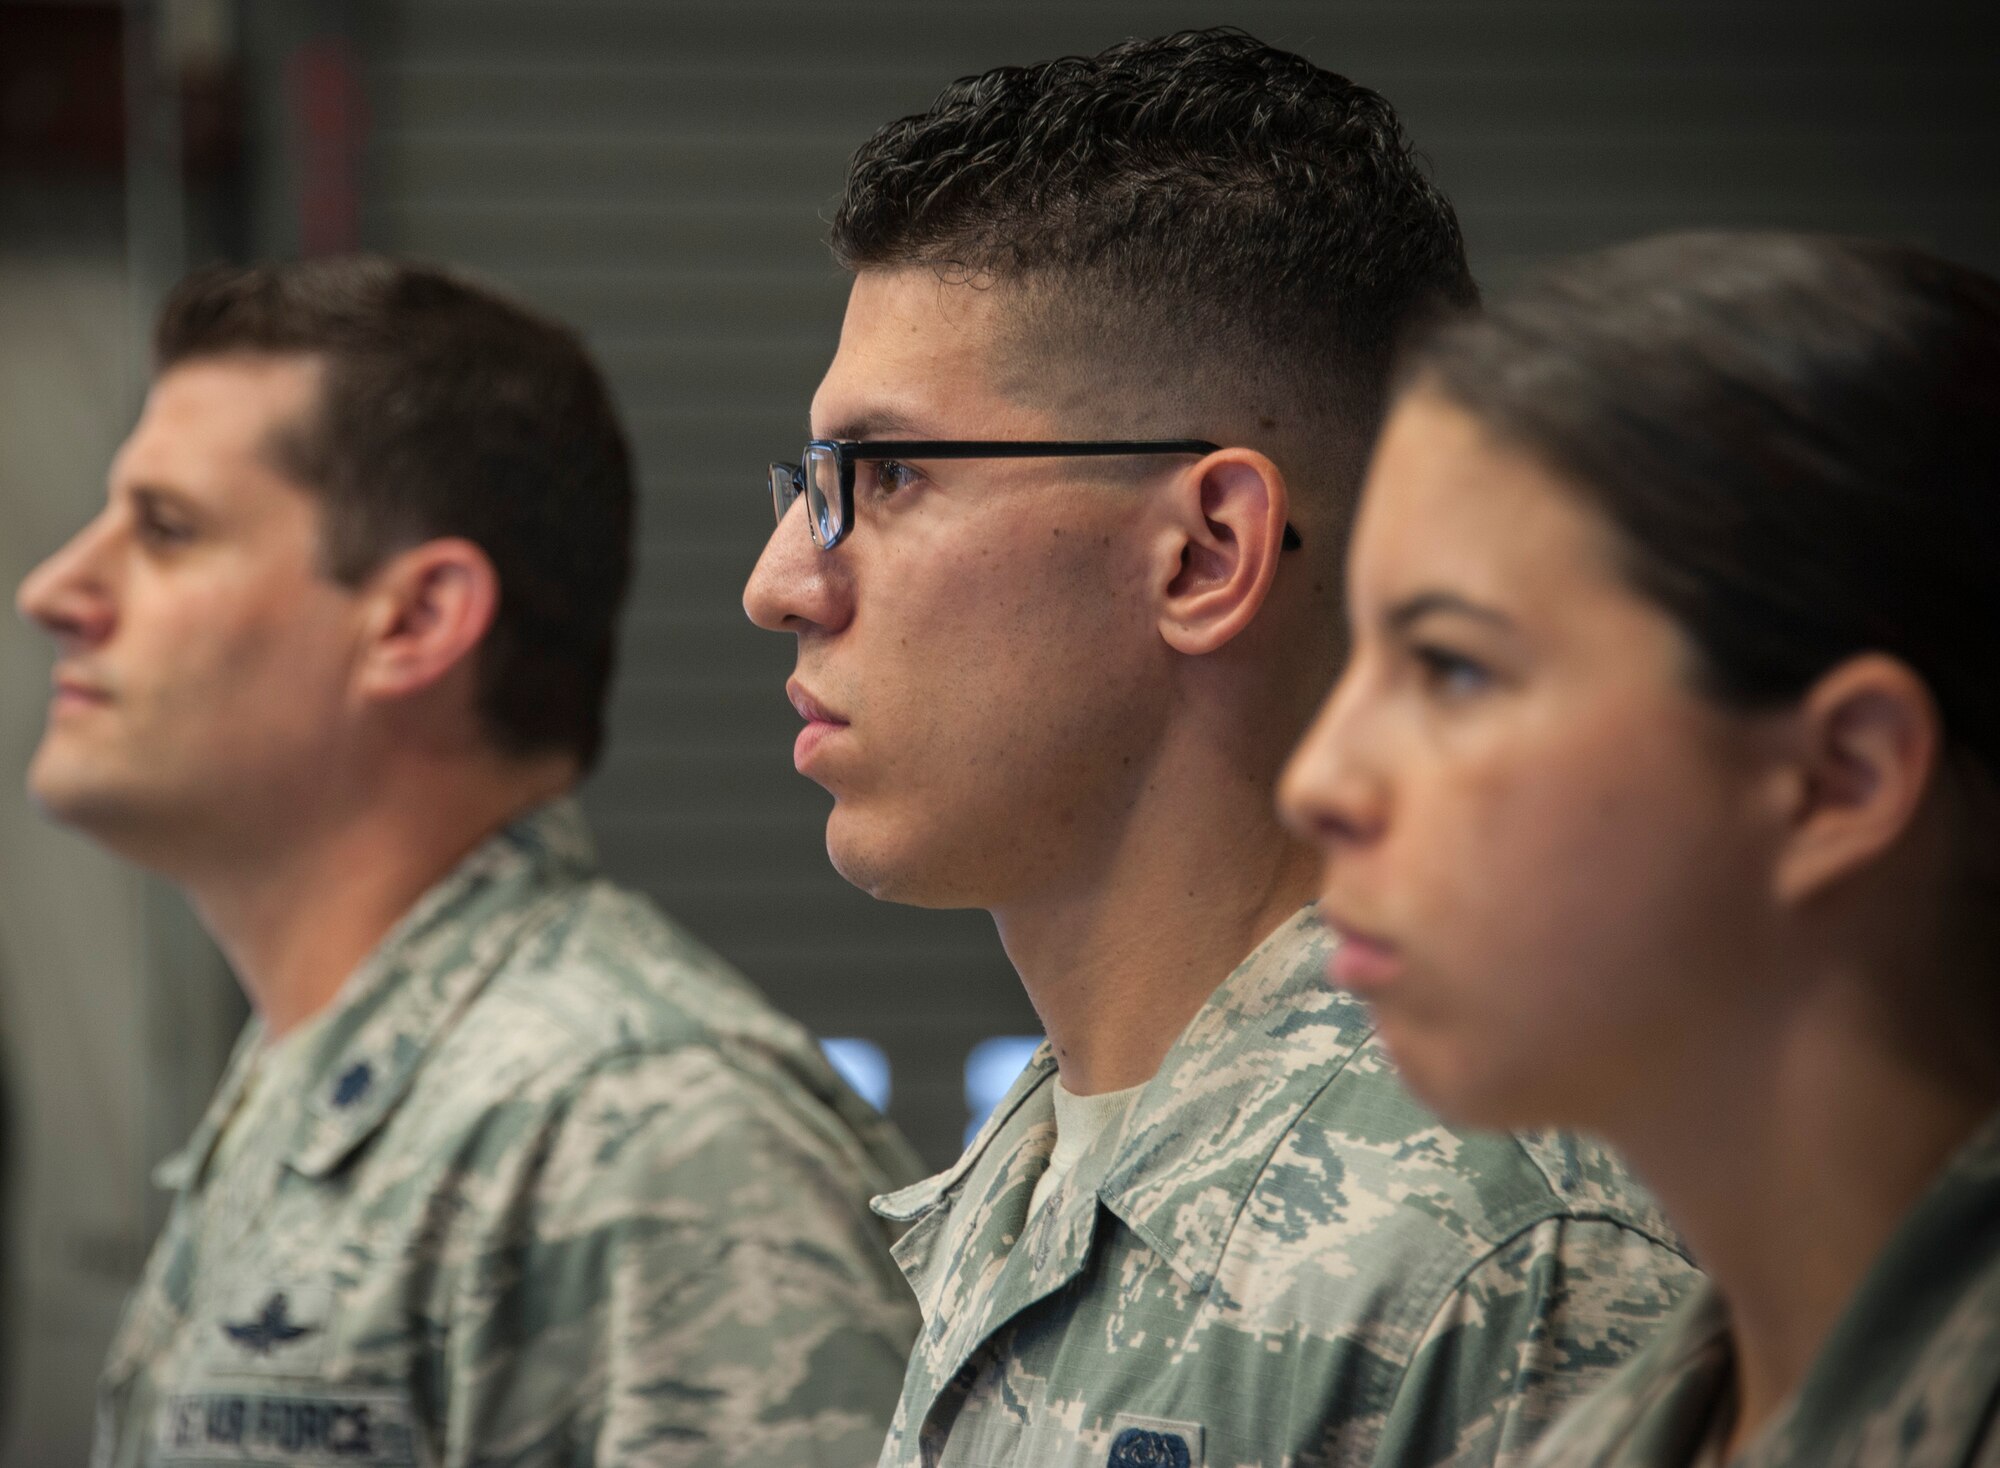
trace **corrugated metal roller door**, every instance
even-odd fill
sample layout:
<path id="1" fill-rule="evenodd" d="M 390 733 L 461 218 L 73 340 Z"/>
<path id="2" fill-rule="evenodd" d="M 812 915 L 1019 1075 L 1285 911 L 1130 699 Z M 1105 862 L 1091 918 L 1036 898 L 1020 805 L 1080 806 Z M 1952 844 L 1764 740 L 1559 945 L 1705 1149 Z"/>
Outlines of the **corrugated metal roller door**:
<path id="1" fill-rule="evenodd" d="M 846 888 L 823 859 L 824 796 L 789 770 L 794 719 L 780 693 L 792 646 L 746 625 L 737 598 L 769 525 L 762 466 L 797 454 L 809 397 L 834 344 L 845 288 L 819 240 L 850 149 L 880 122 L 920 107 L 953 75 L 1224 18 L 1380 87 L 1397 102 L 1458 202 L 1488 282 L 1543 254 L 1689 223 L 1789 223 L 1917 235 L 1993 264 L 1997 208 L 1976 159 L 1994 140 L 1991 53 L 1904 8 L 1780 5 L 1442 3 L 1093 5 L 450 3 L 375 6 L 362 33 L 375 109 L 367 227 L 371 243 L 481 268 L 585 329 L 614 379 L 637 442 L 645 483 L 644 546 L 608 763 L 588 794 L 608 862 L 728 954 L 819 1033 L 874 1038 L 895 1063 L 896 1115 L 934 1161 L 951 1155 L 963 1123 L 960 1064 L 980 1036 L 1034 1029 L 1034 1019 L 982 913 L 930 914 L 880 905 Z"/>

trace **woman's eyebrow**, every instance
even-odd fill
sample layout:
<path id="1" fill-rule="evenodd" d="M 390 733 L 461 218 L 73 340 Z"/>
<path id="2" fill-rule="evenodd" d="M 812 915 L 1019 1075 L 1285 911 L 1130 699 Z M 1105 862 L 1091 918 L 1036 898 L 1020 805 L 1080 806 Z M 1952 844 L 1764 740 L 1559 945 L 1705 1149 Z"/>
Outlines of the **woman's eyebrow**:
<path id="1" fill-rule="evenodd" d="M 1503 613 L 1448 591 L 1431 590 L 1416 593 L 1393 603 L 1382 620 L 1389 629 L 1401 633 L 1423 618 L 1436 614 L 1457 614 L 1510 630 L 1515 624 Z"/>

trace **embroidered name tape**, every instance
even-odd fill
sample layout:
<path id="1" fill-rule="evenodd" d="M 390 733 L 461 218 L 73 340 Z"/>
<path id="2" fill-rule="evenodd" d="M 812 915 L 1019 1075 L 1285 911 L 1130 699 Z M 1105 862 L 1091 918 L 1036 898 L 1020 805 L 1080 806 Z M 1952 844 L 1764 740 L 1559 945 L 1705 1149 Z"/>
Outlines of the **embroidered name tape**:
<path id="1" fill-rule="evenodd" d="M 328 1392 L 294 1395 L 247 1393 L 218 1390 L 174 1394 L 166 1401 L 156 1422 L 156 1461 L 167 1464 L 250 1464 L 286 1468 L 296 1465 L 379 1465 L 383 1468 L 415 1468 L 413 1429 L 407 1405 L 394 1396 Z"/>

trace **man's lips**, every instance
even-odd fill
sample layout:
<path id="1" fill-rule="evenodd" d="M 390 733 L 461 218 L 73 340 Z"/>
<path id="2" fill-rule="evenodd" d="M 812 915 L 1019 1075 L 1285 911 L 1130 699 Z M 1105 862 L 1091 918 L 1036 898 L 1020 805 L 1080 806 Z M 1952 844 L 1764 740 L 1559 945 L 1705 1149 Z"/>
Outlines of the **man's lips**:
<path id="1" fill-rule="evenodd" d="M 819 722 L 843 725 L 848 721 L 827 707 L 808 691 L 797 679 L 793 677 L 786 685 L 787 697 L 801 717 L 809 723 Z"/>
<path id="2" fill-rule="evenodd" d="M 797 736 L 794 749 L 795 768 L 804 773 L 817 750 L 825 740 L 847 726 L 847 721 L 821 703 L 794 678 L 787 683 L 787 695 L 795 709 L 806 722 L 806 726 Z"/>
<path id="3" fill-rule="evenodd" d="M 98 706 L 110 702 L 110 695 L 103 687 L 72 675 L 58 672 L 53 678 L 52 707 L 58 709 Z"/>
<path id="4" fill-rule="evenodd" d="M 1322 919 L 1339 939 L 1328 963 L 1328 975 L 1336 985 L 1365 997 L 1381 992 L 1393 983 L 1402 966 L 1402 959 L 1392 944 L 1345 921 L 1322 906 Z"/>

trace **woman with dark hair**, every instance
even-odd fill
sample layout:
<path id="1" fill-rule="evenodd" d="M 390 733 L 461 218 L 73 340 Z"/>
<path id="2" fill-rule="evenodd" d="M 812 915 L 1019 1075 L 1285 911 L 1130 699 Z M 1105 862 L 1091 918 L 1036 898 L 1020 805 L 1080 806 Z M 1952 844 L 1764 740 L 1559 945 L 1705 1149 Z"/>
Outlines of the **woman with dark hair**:
<path id="1" fill-rule="evenodd" d="M 1282 798 L 1294 825 L 1326 848 L 1323 912 L 1341 936 L 1331 976 L 1366 998 L 1410 1085 L 1450 1119 L 1496 1127 L 1575 1126 L 1621 1146 L 1684 1231 L 1712 1282 L 1612 1384 L 1556 1429 L 1535 1462 L 1546 1465 L 1959 1465 L 2000 1462 L 2000 798 L 2000 282 L 1903 247 L 1808 237 L 1702 235 L 1646 241 L 1571 264 L 1486 315 L 1445 325 L 1412 355 L 1371 471 L 1350 557 L 1351 663 L 1286 775 Z"/>

